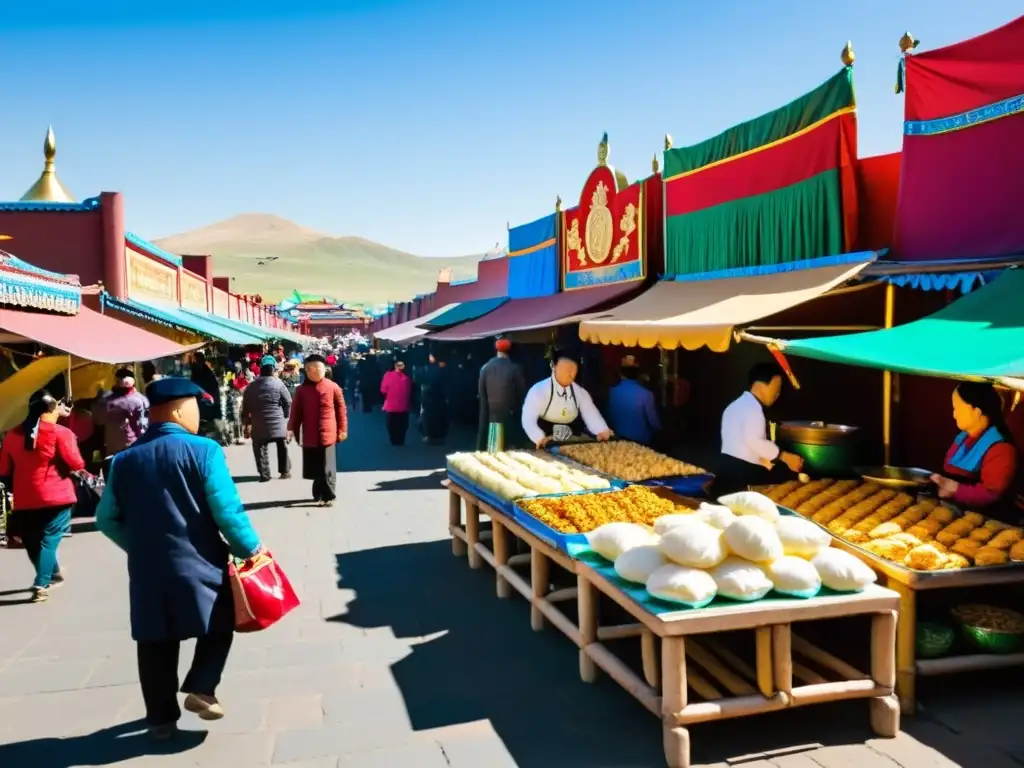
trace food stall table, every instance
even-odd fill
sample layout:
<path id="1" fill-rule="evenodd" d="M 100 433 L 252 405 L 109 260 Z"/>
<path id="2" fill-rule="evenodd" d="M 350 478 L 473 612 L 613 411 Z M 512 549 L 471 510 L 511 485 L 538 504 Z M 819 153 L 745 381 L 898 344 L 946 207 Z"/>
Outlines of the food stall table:
<path id="1" fill-rule="evenodd" d="M 662 720 L 665 757 L 669 768 L 690 767 L 689 725 L 820 703 L 859 698 L 870 698 L 871 727 L 879 736 L 894 737 L 899 729 L 900 712 L 893 691 L 895 679 L 895 641 L 899 595 L 874 584 L 860 593 L 831 594 L 809 599 L 768 599 L 747 603 L 714 604 L 702 609 L 669 610 L 657 613 L 629 595 L 615 577 L 581 561 L 577 566 L 579 618 L 581 636 L 580 671 L 583 681 L 594 682 L 598 666 Z M 865 673 L 792 632 L 793 623 L 871 614 L 871 674 Z M 609 650 L 605 641 L 632 634 L 641 636 L 643 679 Z M 598 627 L 597 593 L 609 597 L 638 621 L 638 625 L 609 628 Z M 754 631 L 755 658 L 747 660 L 715 639 L 700 636 L 739 630 Z M 691 690 L 702 700 L 689 702 Z"/>

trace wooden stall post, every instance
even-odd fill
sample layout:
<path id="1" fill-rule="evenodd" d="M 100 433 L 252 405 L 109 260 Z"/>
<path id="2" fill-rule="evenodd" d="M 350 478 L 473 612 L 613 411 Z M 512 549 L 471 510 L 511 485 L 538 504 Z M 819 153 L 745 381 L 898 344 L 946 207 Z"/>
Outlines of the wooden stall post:
<path id="1" fill-rule="evenodd" d="M 492 517 L 492 542 L 496 575 L 496 592 L 498 598 L 506 598 L 512 594 L 512 588 L 508 581 L 501 575 L 503 566 L 508 565 L 509 553 L 508 531 L 497 517 Z"/>
<path id="2" fill-rule="evenodd" d="M 461 557 L 465 555 L 467 550 L 466 544 L 460 537 L 455 534 L 455 529 L 461 529 L 462 525 L 462 498 L 453 488 L 449 488 L 449 529 L 452 536 L 452 552 L 454 556 Z"/>
<path id="3" fill-rule="evenodd" d="M 641 636 L 642 666 L 645 680 L 650 687 L 657 692 L 660 688 L 661 680 L 659 666 L 657 638 L 650 629 L 642 628 Z"/>
<path id="4" fill-rule="evenodd" d="M 479 541 L 480 527 L 480 511 L 477 502 L 466 499 L 466 530 L 469 568 L 477 569 L 481 567 L 481 557 L 475 548 Z"/>
<path id="5" fill-rule="evenodd" d="M 896 670 L 895 649 L 897 637 L 897 617 L 896 612 L 890 611 L 874 615 L 872 622 L 871 657 L 871 674 L 875 684 L 892 689 L 896 681 Z M 900 729 L 900 706 L 897 696 L 890 694 L 885 696 L 877 697 L 870 700 L 870 716 L 872 728 L 877 735 L 887 738 L 894 738 Z"/>
<path id="6" fill-rule="evenodd" d="M 545 598 L 548 593 L 550 577 L 550 560 L 536 547 L 531 547 L 531 585 L 533 597 L 531 608 L 531 626 L 534 631 L 541 631 L 544 627 L 544 615 L 538 603 Z"/>
<path id="7" fill-rule="evenodd" d="M 770 698 L 774 695 L 776 688 L 773 669 L 772 640 L 772 627 L 757 627 L 755 631 L 755 640 L 756 678 L 759 691 L 766 698 Z"/>
<path id="8" fill-rule="evenodd" d="M 892 415 L 893 395 L 893 375 L 891 371 L 883 370 L 883 386 L 882 401 L 883 411 L 882 416 L 883 422 L 882 427 L 883 435 L 884 461 L 887 466 L 891 464 Z M 895 286 L 889 281 L 886 285 L 884 319 L 884 329 L 892 329 L 894 322 Z"/>
<path id="9" fill-rule="evenodd" d="M 774 684 L 776 689 L 788 695 L 792 695 L 793 681 L 793 667 L 791 627 L 788 623 L 771 626 L 772 636 L 771 640 L 773 663 L 772 661 Z"/>
<path id="10" fill-rule="evenodd" d="M 662 637 L 661 665 L 662 669 L 662 700 L 663 746 L 665 757 L 669 768 L 690 768 L 690 738 L 688 729 L 677 724 L 676 716 L 686 708 L 688 702 L 685 642 L 682 636 Z"/>
<path id="11" fill-rule="evenodd" d="M 914 715 L 916 698 L 916 593 L 912 587 L 890 577 L 886 580 L 888 588 L 898 593 L 900 598 L 900 608 L 896 631 L 896 694 L 899 700 L 902 714 Z"/>
<path id="12" fill-rule="evenodd" d="M 581 639 L 581 645 L 579 651 L 579 669 L 581 678 L 584 682 L 591 683 L 595 682 L 597 678 L 597 668 L 594 661 L 587 652 L 587 646 L 597 642 L 598 636 L 598 598 L 596 589 L 583 574 L 577 574 L 577 595 L 579 628 Z"/>

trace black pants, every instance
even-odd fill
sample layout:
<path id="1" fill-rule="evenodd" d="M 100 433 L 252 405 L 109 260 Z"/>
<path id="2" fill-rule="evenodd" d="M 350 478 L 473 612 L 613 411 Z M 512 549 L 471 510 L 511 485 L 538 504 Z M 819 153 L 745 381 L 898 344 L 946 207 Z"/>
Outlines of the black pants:
<path id="1" fill-rule="evenodd" d="M 266 441 L 253 440 L 252 446 L 260 479 L 267 480 L 271 479 L 271 470 L 269 448 L 270 443 L 276 444 L 278 472 L 282 475 L 287 475 L 292 470 L 286 442 L 283 438 Z"/>
<path id="2" fill-rule="evenodd" d="M 312 496 L 315 501 L 334 501 L 336 497 L 336 474 L 337 470 L 336 451 L 336 444 L 331 446 L 312 448 L 303 448 L 303 478 L 312 480 Z"/>
<path id="3" fill-rule="evenodd" d="M 720 454 L 715 469 L 715 478 L 710 489 L 710 496 L 714 498 L 740 491 L 745 491 L 751 486 L 772 485 L 784 482 L 796 477 L 786 465 L 777 460 L 771 470 L 763 466 L 747 462 L 725 454 Z"/>
<path id="4" fill-rule="evenodd" d="M 362 413 L 369 413 L 372 411 L 373 401 L 373 394 L 372 390 L 363 388 L 361 391 L 361 395 Z"/>
<path id="5" fill-rule="evenodd" d="M 151 725 L 165 725 L 177 722 L 181 715 L 177 699 L 180 641 L 162 642 L 137 642 L 137 651 L 139 678 L 145 704 L 147 723 Z M 222 677 L 234 636 L 232 631 L 203 636 L 197 640 L 192 665 L 181 687 L 181 692 L 210 696 L 214 696 Z"/>
<path id="6" fill-rule="evenodd" d="M 405 439 L 409 424 L 409 412 L 388 412 L 386 415 L 386 425 L 391 445 L 401 446 L 405 444 Z"/>

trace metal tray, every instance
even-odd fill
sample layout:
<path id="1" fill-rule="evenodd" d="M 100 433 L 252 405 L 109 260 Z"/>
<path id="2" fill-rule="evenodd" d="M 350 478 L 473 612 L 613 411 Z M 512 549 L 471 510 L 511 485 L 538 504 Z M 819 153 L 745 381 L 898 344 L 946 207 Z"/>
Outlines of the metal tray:
<path id="1" fill-rule="evenodd" d="M 860 475 L 865 481 L 869 481 L 885 487 L 900 489 L 908 489 L 912 488 L 925 489 L 932 485 L 930 478 L 933 473 L 927 470 L 919 468 L 886 466 L 878 467 L 855 467 L 854 472 Z"/>
<path id="2" fill-rule="evenodd" d="M 624 485 L 629 484 L 641 485 L 648 487 L 665 487 L 683 496 L 703 496 L 705 487 L 715 476 L 708 471 L 700 474 L 661 477 L 648 479 L 643 481 L 630 481 L 597 470 L 560 453 L 559 449 L 556 445 L 548 451 L 559 460 L 611 480 L 616 480 Z"/>

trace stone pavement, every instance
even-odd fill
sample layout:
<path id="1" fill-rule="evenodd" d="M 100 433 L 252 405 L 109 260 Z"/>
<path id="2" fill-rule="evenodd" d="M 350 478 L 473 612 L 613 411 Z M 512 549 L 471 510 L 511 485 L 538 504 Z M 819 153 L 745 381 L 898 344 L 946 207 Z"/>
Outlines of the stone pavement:
<path id="1" fill-rule="evenodd" d="M 445 451 L 411 440 L 403 449 L 388 446 L 381 417 L 354 414 L 350 440 L 340 452 L 339 505 L 328 510 L 307 506 L 308 483 L 299 479 L 256 484 L 249 447 L 228 449 L 229 462 L 256 527 L 286 568 L 305 602 L 297 612 L 268 632 L 238 636 L 220 694 L 229 716 L 209 725 L 185 714 L 182 737 L 175 746 L 154 748 L 141 734 L 141 705 L 128 622 L 124 557 L 86 522 L 76 522 L 76 535 L 62 544 L 61 557 L 70 581 L 44 605 L 25 604 L 31 574 L 23 552 L 0 550 L 0 768 L 66 768 L 70 766 L 289 766 L 293 768 L 632 768 L 663 766 L 659 723 L 609 679 L 588 687 L 578 679 L 576 651 L 556 630 L 532 633 L 524 600 L 495 600 L 493 571 L 473 571 L 450 555 L 445 492 L 439 488 Z M 867 727 L 867 705 L 861 702 L 823 706 L 692 728 L 694 764 L 754 768 L 1021 766 L 1014 756 L 1022 753 L 1020 675 L 1004 675 L 998 686 L 958 677 L 924 688 L 925 711 L 896 740 L 875 740 Z"/>

